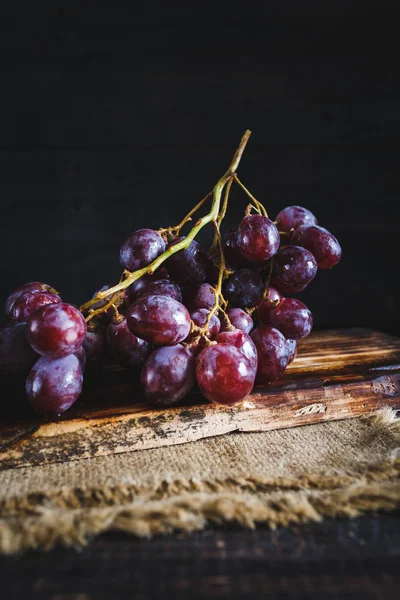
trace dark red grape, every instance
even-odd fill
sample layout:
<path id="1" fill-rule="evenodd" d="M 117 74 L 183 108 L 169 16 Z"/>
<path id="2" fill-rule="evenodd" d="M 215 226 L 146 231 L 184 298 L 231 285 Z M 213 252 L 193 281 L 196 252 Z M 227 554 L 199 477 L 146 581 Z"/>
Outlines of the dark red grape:
<path id="1" fill-rule="evenodd" d="M 289 364 L 293 361 L 296 356 L 297 352 L 297 344 L 296 340 L 291 339 L 287 339 L 288 351 L 288 364 Z"/>
<path id="2" fill-rule="evenodd" d="M 298 339 L 307 337 L 312 330 L 313 320 L 310 310 L 299 300 L 292 298 L 283 298 L 276 308 L 270 310 L 265 322 L 273 327 L 280 330 L 287 339 Z"/>
<path id="3" fill-rule="evenodd" d="M 213 308 L 215 301 L 215 295 L 213 291 L 213 286 L 208 283 L 204 283 L 199 285 L 186 287 L 184 291 L 184 303 L 190 312 L 194 311 L 198 309 L 209 309 Z"/>
<path id="4" fill-rule="evenodd" d="M 197 332 L 193 332 L 185 339 L 185 343 L 193 354 L 196 355 L 207 345 L 207 341 L 201 336 L 199 336 Z M 194 324 L 198 327 L 202 327 L 205 325 L 207 317 L 210 311 L 206 309 L 199 309 L 193 312 L 190 316 Z M 212 314 L 210 320 L 207 331 L 205 335 L 209 338 L 214 338 L 219 333 L 221 325 L 219 318 L 214 314 Z"/>
<path id="5" fill-rule="evenodd" d="M 88 329 L 82 346 L 85 351 L 87 362 L 92 365 L 97 364 L 101 362 L 105 356 L 105 331 L 103 327 L 99 325 L 93 330 Z"/>
<path id="6" fill-rule="evenodd" d="M 125 290 L 125 301 L 127 306 L 128 306 L 138 299 L 139 295 L 148 284 L 160 279 L 167 280 L 169 279 L 169 275 L 165 267 L 161 266 L 160 268 L 155 271 L 152 275 L 148 274 L 144 275 L 138 279 Z"/>
<path id="7" fill-rule="evenodd" d="M 170 297 L 180 302 L 182 301 L 182 296 L 180 288 L 177 284 L 169 280 L 165 279 L 158 279 L 160 280 L 149 281 L 136 295 L 137 299 L 147 296 L 152 295 L 161 295 Z"/>
<path id="8" fill-rule="evenodd" d="M 196 326 L 201 327 L 205 325 L 209 312 L 211 312 L 206 309 L 202 308 L 195 311 L 190 314 L 191 319 Z M 221 324 L 219 318 L 214 314 L 212 314 L 209 322 L 208 329 L 207 337 L 212 338 L 220 332 Z"/>
<path id="9" fill-rule="evenodd" d="M 256 373 L 257 369 L 258 362 L 257 351 L 253 341 L 249 335 L 241 330 L 236 329 L 231 331 L 222 332 L 217 335 L 215 339 L 216 343 L 225 343 L 230 344 L 234 346 L 244 353 L 247 358 L 254 369 L 254 373 Z"/>
<path id="10" fill-rule="evenodd" d="M 204 282 L 210 267 L 210 261 L 198 242 L 194 239 L 187 249 L 181 250 L 176 253 L 171 255 L 167 260 L 165 265 L 172 279 L 180 285 L 190 285 Z M 186 238 L 180 237 L 169 245 L 172 246 Z"/>
<path id="11" fill-rule="evenodd" d="M 46 305 L 36 310 L 31 316 L 28 322 L 27 331 L 27 338 L 34 350 L 40 354 L 49 358 L 60 358 L 76 352 L 83 343 L 87 331 L 85 320 L 79 310 L 70 304 L 63 303 Z"/>
<path id="12" fill-rule="evenodd" d="M 241 252 L 248 260 L 256 262 L 261 261 L 266 261 L 276 254 L 279 248 L 280 242 L 279 233 L 274 223 L 268 218 L 261 215 L 255 214 L 244 217 L 237 230 L 236 241 Z"/>
<path id="13" fill-rule="evenodd" d="M 269 322 L 269 317 L 270 311 L 278 305 L 282 298 L 281 294 L 273 287 L 268 287 L 268 293 L 266 299 L 261 302 L 258 308 L 258 317 L 260 322 L 268 324 Z"/>
<path id="14" fill-rule="evenodd" d="M 293 233 L 290 242 L 295 245 L 304 247 L 312 253 L 320 269 L 330 269 L 338 263 L 341 257 L 342 253 L 341 247 L 337 239 L 328 231 L 322 227 L 316 225 L 311 227 L 302 226 L 297 228 Z"/>
<path id="15" fill-rule="evenodd" d="M 142 368 L 140 381 L 143 394 L 146 400 L 151 404 L 155 406 L 170 406 L 177 403 L 188 393 L 195 383 L 195 359 L 192 353 L 180 344 L 172 346 L 162 347 L 155 350 L 149 357 Z"/>
<path id="16" fill-rule="evenodd" d="M 163 238 L 159 233 L 151 229 L 140 229 L 131 234 L 121 247 L 120 252 L 120 261 L 122 266 L 129 271 L 133 272 L 142 268 L 150 264 L 161 254 L 165 251 L 166 246 Z"/>
<path id="17" fill-rule="evenodd" d="M 49 292 L 41 291 L 34 291 L 30 292 L 27 292 L 18 297 L 14 303 L 10 311 L 10 320 L 14 322 L 27 322 L 32 313 L 37 309 L 48 304 L 61 303 L 62 301 L 60 297 Z"/>
<path id="18" fill-rule="evenodd" d="M 26 382 L 26 392 L 29 400 L 33 408 L 39 413 L 51 417 L 57 416 L 69 409 L 79 396 L 82 390 L 83 378 L 82 369 L 78 358 L 73 354 L 61 358 L 55 359 L 50 359 L 46 357 L 40 357 L 31 370 Z"/>
<path id="19" fill-rule="evenodd" d="M 170 297 L 154 295 L 140 298 L 130 306 L 127 312 L 127 322 L 129 328 L 134 334 L 152 344 L 157 345 L 172 345 L 183 341 L 189 334 L 191 325 L 189 312 L 184 305 Z"/>
<path id="20" fill-rule="evenodd" d="M 223 343 L 219 343 L 208 346 L 200 353 L 196 360 L 196 378 L 201 391 L 206 398 L 212 402 L 219 404 L 230 405 L 238 403 L 248 396 L 251 391 L 254 384 L 254 369 L 250 362 L 241 350 L 230 344 Z"/>
<path id="21" fill-rule="evenodd" d="M 150 354 L 152 350 L 151 344 L 138 337 L 129 330 L 126 319 L 125 318 L 118 323 L 113 322 L 108 326 L 107 333 L 107 341 L 110 347 L 110 354 L 115 361 L 122 366 L 127 367 L 141 366 Z"/>
<path id="22" fill-rule="evenodd" d="M 225 259 L 228 265 L 232 268 L 242 267 L 247 265 L 249 261 L 245 257 L 240 250 L 237 243 L 237 230 L 230 230 L 224 237 L 223 248 Z"/>
<path id="23" fill-rule="evenodd" d="M 86 358 L 86 353 L 82 345 L 74 354 L 78 359 L 82 369 L 82 372 L 84 372 L 86 366 L 87 356 Z"/>
<path id="24" fill-rule="evenodd" d="M 240 308 L 236 308 L 232 307 L 227 310 L 227 315 L 232 326 L 243 331 L 248 334 L 253 329 L 254 325 L 253 318 Z"/>
<path id="25" fill-rule="evenodd" d="M 302 247 L 293 245 L 281 247 L 275 257 L 273 264 L 272 283 L 281 293 L 294 294 L 299 293 L 305 289 L 314 278 L 318 269 L 316 261 L 312 253 Z"/>
<path id="26" fill-rule="evenodd" d="M 256 378 L 256 382 L 262 384 L 267 384 L 271 383 L 280 377 L 283 373 L 288 363 L 288 353 L 289 349 L 285 338 L 280 331 L 268 326 L 263 325 L 253 330 L 250 335 L 257 349 L 258 359 L 258 366 Z"/>
<path id="27" fill-rule="evenodd" d="M 27 323 L 11 323 L 0 329 L 0 376 L 21 375 L 28 373 L 35 362 L 39 357 L 37 353 L 31 347 L 26 338 Z"/>
<path id="28" fill-rule="evenodd" d="M 14 304 L 17 299 L 24 294 L 28 292 L 37 291 L 43 291 L 51 293 L 57 294 L 56 290 L 55 290 L 50 286 L 44 283 L 40 282 L 30 282 L 19 287 L 10 294 L 7 299 L 5 303 L 5 311 L 7 319 L 11 320 L 11 311 Z"/>
<path id="29" fill-rule="evenodd" d="M 223 294 L 225 299 L 234 307 L 244 308 L 253 306 L 257 299 L 262 294 L 263 284 L 260 274 L 256 271 L 248 269 L 241 269 L 232 274 L 223 284 Z"/>
<path id="30" fill-rule="evenodd" d="M 317 225 L 317 220 L 313 213 L 307 209 L 300 206 L 288 206 L 278 213 L 275 221 L 279 221 L 278 226 L 280 231 L 288 232 L 292 229 L 295 229 L 300 226 L 306 226 Z"/>

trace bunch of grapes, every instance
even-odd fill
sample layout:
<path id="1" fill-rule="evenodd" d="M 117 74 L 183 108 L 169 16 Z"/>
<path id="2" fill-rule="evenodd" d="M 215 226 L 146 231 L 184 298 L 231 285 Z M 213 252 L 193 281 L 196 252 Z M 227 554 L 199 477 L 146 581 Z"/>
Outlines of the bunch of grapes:
<path id="1" fill-rule="evenodd" d="M 131 234 L 120 249 L 120 261 L 124 271 L 119 283 L 113 287 L 105 286 L 80 308 L 63 302 L 57 292 L 45 283 L 33 282 L 18 288 L 6 300 L 5 311 L 9 322 L 0 332 L 0 375 L 26 376 L 26 391 L 28 399 L 36 411 L 50 417 L 60 415 L 74 403 L 81 393 L 85 368 L 95 371 L 111 360 L 128 369 L 139 369 L 141 394 L 150 405 L 158 407 L 177 405 L 196 384 L 207 399 L 218 404 L 231 405 L 243 401 L 257 384 L 267 385 L 281 377 L 287 366 L 295 358 L 297 341 L 309 335 L 313 325 L 312 313 L 297 297 L 311 283 L 319 269 L 330 269 L 340 261 L 341 249 L 336 237 L 317 223 L 315 216 L 305 208 L 296 205 L 285 208 L 272 221 L 261 203 L 254 198 L 237 177 L 236 170 L 250 132 L 246 132 L 229 168 L 210 193 L 177 226 L 159 230 L 141 229 Z M 233 182 L 238 183 L 251 199 L 237 228 L 221 234 L 221 224 L 226 213 L 230 189 Z M 187 236 L 181 236 L 181 229 L 211 195 L 213 199 L 210 213 L 197 221 Z M 206 223 L 213 223 L 216 232 L 210 249 L 202 248 L 194 237 Z"/>

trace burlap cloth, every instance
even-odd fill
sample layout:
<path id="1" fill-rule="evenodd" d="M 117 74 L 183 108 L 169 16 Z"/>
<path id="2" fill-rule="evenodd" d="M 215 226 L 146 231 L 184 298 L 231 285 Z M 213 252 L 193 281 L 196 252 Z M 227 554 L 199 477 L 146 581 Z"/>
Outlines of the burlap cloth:
<path id="1" fill-rule="evenodd" d="M 250 527 L 263 523 L 273 527 L 338 516 L 353 517 L 368 511 L 396 509 L 400 504 L 400 428 L 393 412 L 386 410 L 377 417 L 356 419 L 261 433 L 237 433 L 172 447 L 141 451 L 74 462 L 0 471 L 0 553 L 10 553 L 27 548 L 49 549 L 58 544 L 71 545 L 84 545 L 91 537 L 105 531 L 118 530 L 141 536 L 150 536 L 164 532 L 200 530 L 211 523 L 236 523 Z"/>

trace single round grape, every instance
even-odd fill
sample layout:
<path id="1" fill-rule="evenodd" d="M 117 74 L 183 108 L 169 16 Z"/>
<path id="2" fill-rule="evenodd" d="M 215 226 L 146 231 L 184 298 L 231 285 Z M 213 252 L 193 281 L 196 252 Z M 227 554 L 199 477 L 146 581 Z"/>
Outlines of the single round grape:
<path id="1" fill-rule="evenodd" d="M 88 329 L 82 346 L 85 351 L 86 356 L 88 364 L 92 365 L 97 364 L 101 362 L 105 356 L 105 331 L 102 326 L 98 325 L 94 330 Z"/>
<path id="2" fill-rule="evenodd" d="M 227 315 L 232 326 L 248 334 L 250 333 L 254 326 L 253 318 L 240 308 L 231 307 L 227 311 Z"/>
<path id="3" fill-rule="evenodd" d="M 285 338 L 280 331 L 272 327 L 262 325 L 252 331 L 250 335 L 256 347 L 258 356 L 258 366 L 256 378 L 256 382 L 262 384 L 270 384 L 281 376 L 286 368 L 288 363 L 288 353 L 289 349 Z"/>
<path id="4" fill-rule="evenodd" d="M 184 305 L 170 297 L 155 295 L 140 298 L 128 308 L 127 315 L 127 322 L 129 328 L 134 334 L 152 344 L 157 345 L 172 345 L 183 341 L 189 334 L 191 325 L 190 320 L 190 314 Z"/>
<path id="5" fill-rule="evenodd" d="M 43 291 L 31 291 L 23 294 L 16 299 L 10 311 L 10 320 L 14 322 L 27 322 L 32 313 L 37 309 L 48 304 L 61 303 L 62 301 L 60 297 L 52 293 Z"/>
<path id="6" fill-rule="evenodd" d="M 257 214 L 253 214 L 243 218 L 237 230 L 236 238 L 238 247 L 243 255 L 249 260 L 255 262 L 268 260 L 277 253 L 280 243 L 280 238 L 278 230 L 273 222 L 269 218 Z"/>
<path id="7" fill-rule="evenodd" d="M 0 376 L 19 375 L 27 374 L 35 362 L 39 357 L 37 353 L 31 347 L 26 338 L 27 323 L 11 323 L 0 329 Z"/>
<path id="8" fill-rule="evenodd" d="M 195 382 L 195 358 L 191 352 L 180 344 L 176 344 L 178 345 L 162 347 L 155 350 L 149 357 L 142 368 L 140 380 L 142 392 L 145 398 L 151 405 L 164 407 L 173 405 L 180 401 L 191 389 Z"/>
<path id="9" fill-rule="evenodd" d="M 44 283 L 40 282 L 30 282 L 19 287 L 10 294 L 7 299 L 5 303 L 5 311 L 7 319 L 11 320 L 11 311 L 14 304 L 17 299 L 24 294 L 28 292 L 39 291 L 47 292 L 57 294 L 56 290 L 50 286 Z"/>
<path id="10" fill-rule="evenodd" d="M 257 351 L 253 341 L 248 334 L 239 329 L 223 332 L 222 332 L 217 335 L 215 339 L 216 343 L 226 343 L 234 346 L 244 353 L 247 358 L 254 369 L 255 374 L 257 370 L 258 360 Z"/>
<path id="11" fill-rule="evenodd" d="M 86 353 L 82 345 L 74 354 L 78 359 L 82 369 L 82 372 L 84 372 L 86 366 L 87 356 L 86 358 Z"/>
<path id="12" fill-rule="evenodd" d="M 170 297 L 178 301 L 178 302 L 182 302 L 182 294 L 179 286 L 171 281 L 166 279 L 161 279 L 148 282 L 136 295 L 137 299 L 140 298 L 151 295 L 161 295 Z"/>
<path id="13" fill-rule="evenodd" d="M 288 206 L 278 213 L 276 219 L 279 223 L 278 224 L 279 231 L 289 232 L 291 229 L 295 229 L 300 226 L 306 226 L 317 225 L 317 220 L 311 211 L 303 207 L 294 205 L 296 206 Z"/>
<path id="14" fill-rule="evenodd" d="M 198 309 L 209 309 L 213 308 L 215 301 L 215 295 L 213 290 L 213 286 L 209 283 L 204 283 L 199 285 L 186 287 L 184 291 L 184 303 L 190 312 L 192 312 Z"/>
<path id="15" fill-rule="evenodd" d="M 260 322 L 268 324 L 269 322 L 269 317 L 270 311 L 274 309 L 281 300 L 282 298 L 281 294 L 273 287 L 268 287 L 268 293 L 265 300 L 262 301 L 258 307 L 258 317 Z"/>
<path id="16" fill-rule="evenodd" d="M 293 361 L 296 356 L 297 352 L 297 344 L 296 340 L 291 339 L 287 339 L 288 353 L 288 364 L 289 364 Z"/>
<path id="17" fill-rule="evenodd" d="M 126 306 L 128 306 L 138 299 L 139 295 L 148 284 L 160 279 L 165 280 L 169 280 L 169 275 L 165 267 L 161 266 L 160 268 L 155 271 L 152 275 L 148 274 L 144 275 L 138 279 L 127 288 L 125 290 L 125 300 Z"/>
<path id="18" fill-rule="evenodd" d="M 77 308 L 67 303 L 60 303 L 58 304 L 50 304 L 43 306 L 35 311 L 28 320 L 27 331 L 27 338 L 34 350 L 43 356 L 50 358 L 60 358 L 76 352 L 83 343 L 87 331 L 85 319 Z"/>
<path id="19" fill-rule="evenodd" d="M 230 405 L 238 403 L 248 396 L 253 387 L 255 374 L 254 369 L 250 362 L 243 352 L 231 344 L 219 343 L 207 347 L 199 354 L 196 360 L 196 374 L 197 382 L 201 391 L 206 398 L 212 402 L 219 404 Z"/>
<path id="20" fill-rule="evenodd" d="M 291 244 L 304 247 L 312 253 L 320 269 L 330 269 L 338 263 L 341 257 L 342 253 L 341 247 L 337 239 L 328 231 L 325 228 L 315 225 L 307 227 L 303 226 L 299 227 L 294 231 L 290 241 Z"/>
<path id="21" fill-rule="evenodd" d="M 312 253 L 301 246 L 285 246 L 280 248 L 274 259 L 272 277 L 272 283 L 281 293 L 294 294 L 299 293 L 305 289 L 314 278 L 318 269 L 316 261 Z"/>
<path id="22" fill-rule="evenodd" d="M 190 317 L 194 324 L 198 327 L 202 327 L 205 325 L 209 312 L 211 312 L 206 309 L 202 308 L 190 313 Z M 212 338 L 220 332 L 221 324 L 219 318 L 214 314 L 212 314 L 210 320 L 208 327 L 207 337 Z"/>
<path id="23" fill-rule="evenodd" d="M 311 312 L 302 302 L 297 299 L 291 298 L 283 298 L 277 307 L 269 311 L 269 317 L 267 323 L 280 330 L 285 337 L 289 339 L 298 339 L 307 337 L 311 332 L 313 325 L 313 320 Z"/>
<path id="24" fill-rule="evenodd" d="M 240 250 L 237 243 L 237 230 L 235 229 L 230 231 L 225 234 L 223 244 L 223 248 L 225 259 L 228 265 L 232 268 L 242 267 L 247 265 L 249 261 L 245 257 Z"/>
<path id="25" fill-rule="evenodd" d="M 151 229 L 140 229 L 131 234 L 121 247 L 120 252 L 120 263 L 127 270 L 132 272 L 140 269 L 150 264 L 161 254 L 165 251 L 166 246 L 163 238 L 159 233 Z"/>
<path id="26" fill-rule="evenodd" d="M 179 251 L 169 257 L 165 263 L 168 272 L 174 281 L 183 286 L 204 282 L 210 267 L 210 261 L 198 242 L 194 239 L 190 244 L 188 248 Z M 181 237 L 170 244 L 170 247 L 183 240 L 185 237 Z"/>
<path id="27" fill-rule="evenodd" d="M 31 370 L 26 382 L 26 392 L 29 400 L 32 406 L 38 413 L 51 417 L 58 416 L 72 406 L 79 396 L 82 390 L 83 378 L 82 369 L 78 358 L 73 354 L 61 358 L 53 359 L 45 357 L 40 357 Z"/>
<path id="28" fill-rule="evenodd" d="M 261 277 L 258 272 L 250 269 L 241 269 L 232 274 L 223 284 L 223 294 L 225 299 L 234 307 L 245 308 L 254 305 L 258 297 L 262 294 L 263 284 Z"/>
<path id="29" fill-rule="evenodd" d="M 110 349 L 110 354 L 115 361 L 122 366 L 127 367 L 142 366 L 152 351 L 151 345 L 144 340 L 138 337 L 129 330 L 126 319 L 126 317 L 118 323 L 113 322 L 108 326 L 107 333 L 107 339 Z"/>

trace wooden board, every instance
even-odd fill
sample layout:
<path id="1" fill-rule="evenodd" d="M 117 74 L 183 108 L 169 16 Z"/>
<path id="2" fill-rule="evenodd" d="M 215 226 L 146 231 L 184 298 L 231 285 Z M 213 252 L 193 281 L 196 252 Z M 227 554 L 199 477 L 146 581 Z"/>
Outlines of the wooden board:
<path id="1" fill-rule="evenodd" d="M 370 413 L 384 406 L 400 408 L 400 338 L 369 330 L 352 329 L 317 332 L 300 342 L 298 355 L 281 380 L 268 387 L 257 387 L 243 403 L 234 407 L 223 407 L 210 404 L 197 392 L 192 392 L 183 405 L 176 408 L 153 410 L 141 402 L 136 380 L 132 374 L 117 368 L 110 368 L 100 377 L 89 379 L 84 392 L 75 406 L 58 420 L 52 422 L 41 419 L 31 413 L 26 401 L 15 397 L 15 405 L 0 426 L 0 469 L 67 461 L 184 443 L 235 431 L 256 432 L 348 418 Z M 4 403 L 4 398 L 12 392 L 4 384 L 2 391 L 3 405 L 11 404 L 10 399 Z"/>

